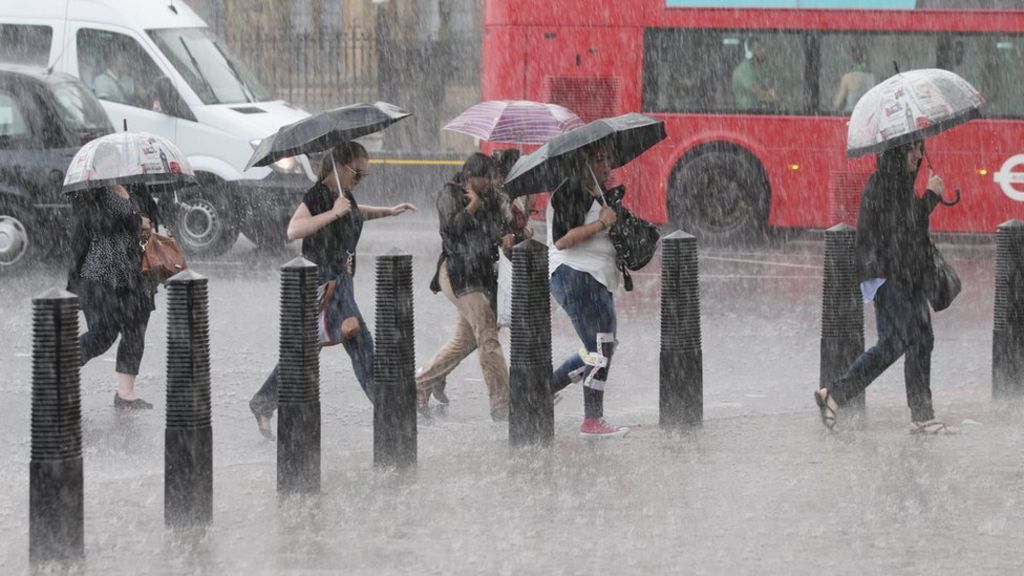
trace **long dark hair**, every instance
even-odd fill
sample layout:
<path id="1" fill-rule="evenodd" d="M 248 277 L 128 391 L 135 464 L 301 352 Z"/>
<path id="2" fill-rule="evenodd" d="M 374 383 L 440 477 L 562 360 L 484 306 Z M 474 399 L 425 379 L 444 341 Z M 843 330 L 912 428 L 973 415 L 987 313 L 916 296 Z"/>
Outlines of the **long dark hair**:
<path id="1" fill-rule="evenodd" d="M 915 141 L 888 149 L 877 155 L 876 160 L 876 165 L 877 171 L 882 173 L 912 177 L 916 178 L 917 170 L 908 173 L 906 169 L 906 161 L 907 155 L 913 146 L 920 143 L 923 156 L 924 152 L 924 141 Z"/>
<path id="2" fill-rule="evenodd" d="M 317 182 L 323 182 L 333 175 L 334 166 L 344 166 L 349 164 L 354 160 L 358 158 L 368 158 L 369 156 L 365 148 L 357 142 L 352 141 L 348 141 L 334 147 L 329 153 L 324 155 L 321 161 L 318 169 L 317 178 Z"/>
<path id="3" fill-rule="evenodd" d="M 521 156 L 521 152 L 517 149 L 512 148 L 508 149 L 497 150 L 493 152 L 491 157 L 495 164 L 496 170 L 500 178 L 504 180 L 510 171 L 513 165 L 518 161 Z"/>

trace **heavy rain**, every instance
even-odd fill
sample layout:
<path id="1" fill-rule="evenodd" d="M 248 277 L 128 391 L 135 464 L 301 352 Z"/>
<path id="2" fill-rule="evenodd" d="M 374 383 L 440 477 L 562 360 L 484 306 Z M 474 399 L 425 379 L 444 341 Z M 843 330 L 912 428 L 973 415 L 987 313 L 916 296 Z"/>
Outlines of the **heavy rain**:
<path id="1" fill-rule="evenodd" d="M 1024 192 L 1024 0 L 1 0 L 0 2 L 0 435 L 0 574 L 1014 574 L 1024 572 Z"/>

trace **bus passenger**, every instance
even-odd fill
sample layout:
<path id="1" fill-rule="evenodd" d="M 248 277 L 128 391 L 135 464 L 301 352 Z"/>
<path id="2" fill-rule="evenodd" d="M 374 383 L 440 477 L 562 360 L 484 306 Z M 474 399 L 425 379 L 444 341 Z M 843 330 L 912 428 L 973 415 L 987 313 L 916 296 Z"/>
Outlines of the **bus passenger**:
<path id="1" fill-rule="evenodd" d="M 863 46 L 858 44 L 851 47 L 851 55 L 852 65 L 851 70 L 843 75 L 832 103 L 833 110 L 847 115 L 851 114 L 858 100 L 877 82 L 873 73 L 869 72 L 867 63 L 866 52 Z"/>
<path id="2" fill-rule="evenodd" d="M 764 83 L 761 78 L 763 65 L 767 56 L 766 48 L 759 38 L 754 37 L 749 39 L 746 44 L 747 50 L 744 60 L 732 72 L 732 89 L 736 107 L 742 110 L 754 110 L 772 107 L 780 103 L 780 99 L 775 90 Z"/>

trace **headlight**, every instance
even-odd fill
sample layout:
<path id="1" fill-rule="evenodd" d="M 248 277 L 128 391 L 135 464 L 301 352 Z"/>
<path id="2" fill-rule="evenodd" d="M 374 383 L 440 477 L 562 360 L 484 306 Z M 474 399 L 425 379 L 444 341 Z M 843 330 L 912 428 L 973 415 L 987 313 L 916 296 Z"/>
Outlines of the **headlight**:
<path id="1" fill-rule="evenodd" d="M 287 157 L 276 161 L 269 166 L 273 169 L 272 170 L 280 174 L 287 174 L 300 173 L 303 171 L 301 166 L 295 157 Z"/>

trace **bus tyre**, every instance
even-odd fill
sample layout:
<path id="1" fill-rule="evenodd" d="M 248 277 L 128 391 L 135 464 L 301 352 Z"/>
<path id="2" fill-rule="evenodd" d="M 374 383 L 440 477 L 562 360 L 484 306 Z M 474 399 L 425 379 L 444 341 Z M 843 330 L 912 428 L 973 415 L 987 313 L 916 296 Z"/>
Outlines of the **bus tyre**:
<path id="1" fill-rule="evenodd" d="M 40 243 L 36 229 L 36 222 L 30 210 L 15 200 L 0 198 L 0 274 L 11 272 L 24 268 L 31 258 L 39 252 Z"/>
<path id="2" fill-rule="evenodd" d="M 176 238 L 186 253 L 192 256 L 216 256 L 224 253 L 233 246 L 239 234 L 231 208 L 232 196 L 229 188 L 223 181 L 208 175 L 198 175 L 199 185 L 178 190 L 178 200 L 173 231 Z"/>
<path id="3" fill-rule="evenodd" d="M 768 185 L 762 171 L 756 162 L 734 152 L 713 150 L 685 160 L 676 169 L 670 182 L 669 193 L 669 216 L 674 225 L 706 242 L 715 243 L 731 243 L 739 241 L 763 241 L 766 230 L 769 201 Z"/>

